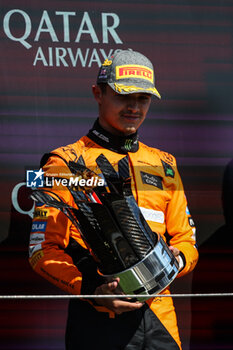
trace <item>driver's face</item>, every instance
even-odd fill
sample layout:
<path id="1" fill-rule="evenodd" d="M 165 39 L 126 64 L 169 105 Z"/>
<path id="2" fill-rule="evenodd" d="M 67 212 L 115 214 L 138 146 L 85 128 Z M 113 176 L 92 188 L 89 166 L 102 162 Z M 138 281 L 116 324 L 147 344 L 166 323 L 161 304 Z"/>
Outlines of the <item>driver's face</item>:
<path id="1" fill-rule="evenodd" d="M 101 90 L 98 86 L 93 86 L 93 94 L 99 105 L 99 121 L 101 126 L 106 130 L 115 135 L 128 135 L 136 132 L 136 131 L 143 122 L 146 117 L 151 101 L 151 95 L 146 93 L 135 93 L 124 95 L 119 94 L 115 92 L 112 88 L 107 85 L 105 94 Z"/>

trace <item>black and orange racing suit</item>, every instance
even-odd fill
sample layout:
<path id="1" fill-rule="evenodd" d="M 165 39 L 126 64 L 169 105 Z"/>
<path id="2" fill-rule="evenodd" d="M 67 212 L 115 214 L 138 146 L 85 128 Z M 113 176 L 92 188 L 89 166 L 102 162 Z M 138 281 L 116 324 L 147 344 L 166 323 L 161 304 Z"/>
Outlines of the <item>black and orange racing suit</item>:
<path id="1" fill-rule="evenodd" d="M 125 142 L 126 149 L 112 147 L 111 136 L 95 123 L 95 127 L 90 132 L 75 143 L 55 150 L 50 154 L 43 168 L 44 172 L 50 176 L 54 173 L 67 173 L 67 162 L 80 160 L 80 156 L 86 167 L 99 171 L 95 159 L 102 153 L 118 172 L 118 161 L 128 154 L 133 194 L 144 216 L 152 230 L 160 234 L 171 245 L 178 248 L 180 252 L 181 267 L 178 276 L 182 276 L 193 270 L 198 259 L 198 254 L 195 244 L 195 228 L 189 212 L 181 180 L 177 170 L 175 158 L 171 155 L 134 140 Z M 126 312 L 120 315 L 114 315 L 110 310 L 98 305 L 91 299 L 87 300 L 71 299 L 69 309 L 66 338 L 67 349 L 89 349 L 93 346 L 97 349 L 155 349 L 164 350 L 181 349 L 181 345 L 172 298 L 168 297 L 157 297 L 149 299 L 141 309 L 136 311 Z M 73 294 L 89 294 L 94 293 L 96 287 L 103 283 L 96 272 L 96 266 L 93 273 L 93 262 L 86 245 L 77 229 L 65 215 L 57 209 L 38 204 L 36 207 L 32 227 L 29 251 L 31 265 L 36 272 L 66 292 Z M 68 189 L 54 186 L 52 190 L 71 206 L 76 206 Z M 127 152 L 131 144 L 137 145 L 131 151 Z M 161 293 L 170 294 L 169 287 Z"/>

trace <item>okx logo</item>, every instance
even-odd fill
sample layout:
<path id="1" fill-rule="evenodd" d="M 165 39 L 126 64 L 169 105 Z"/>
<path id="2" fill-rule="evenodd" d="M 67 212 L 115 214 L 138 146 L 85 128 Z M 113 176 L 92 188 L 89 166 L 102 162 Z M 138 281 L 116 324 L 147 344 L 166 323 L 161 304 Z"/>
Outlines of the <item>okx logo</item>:
<path id="1" fill-rule="evenodd" d="M 26 173 L 26 187 L 36 188 L 39 187 L 43 187 L 44 185 L 44 173 L 42 169 L 38 170 L 27 170 Z"/>

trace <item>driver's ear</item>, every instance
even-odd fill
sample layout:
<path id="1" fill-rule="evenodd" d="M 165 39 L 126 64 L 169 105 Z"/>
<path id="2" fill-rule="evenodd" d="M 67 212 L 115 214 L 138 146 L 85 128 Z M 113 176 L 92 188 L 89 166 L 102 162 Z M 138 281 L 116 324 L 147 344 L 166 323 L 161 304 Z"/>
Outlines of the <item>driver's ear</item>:
<path id="1" fill-rule="evenodd" d="M 95 99 L 100 105 L 102 98 L 103 94 L 99 86 L 97 85 L 93 85 L 92 87 L 92 91 Z"/>

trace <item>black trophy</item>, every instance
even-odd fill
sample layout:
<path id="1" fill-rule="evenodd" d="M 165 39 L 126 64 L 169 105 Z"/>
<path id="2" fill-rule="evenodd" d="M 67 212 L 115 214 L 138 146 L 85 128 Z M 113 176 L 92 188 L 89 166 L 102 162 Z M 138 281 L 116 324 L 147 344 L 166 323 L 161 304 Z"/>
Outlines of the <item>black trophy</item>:
<path id="1" fill-rule="evenodd" d="M 138 300 L 146 300 L 153 294 L 158 294 L 172 282 L 178 273 L 178 263 L 161 236 L 151 230 L 140 210 L 132 194 L 128 160 L 127 156 L 120 160 L 118 164 L 118 174 L 114 169 L 105 156 L 101 154 L 96 160 L 98 166 L 101 171 L 104 185 L 90 187 L 77 185 L 71 182 L 67 186 L 73 198 L 77 208 L 71 207 L 53 192 L 46 188 L 33 190 L 31 197 L 35 200 L 59 209 L 68 217 L 81 233 L 84 240 L 90 248 L 98 267 L 98 272 L 109 281 L 119 276 L 120 280 L 118 290 L 119 294 L 135 295 Z M 86 180 L 100 177 L 86 167 L 81 157 L 78 162 L 69 162 L 68 166 L 72 174 L 77 178 Z"/>

